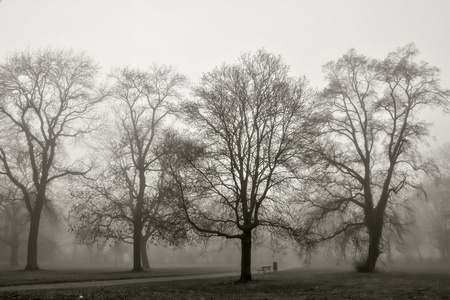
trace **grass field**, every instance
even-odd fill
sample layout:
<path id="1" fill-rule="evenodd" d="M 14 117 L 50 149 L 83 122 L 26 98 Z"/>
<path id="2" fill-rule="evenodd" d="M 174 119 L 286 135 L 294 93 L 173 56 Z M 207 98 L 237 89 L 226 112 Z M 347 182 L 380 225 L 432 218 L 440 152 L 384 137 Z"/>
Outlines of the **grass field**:
<path id="1" fill-rule="evenodd" d="M 9 286 L 37 284 L 70 282 L 91 281 L 113 280 L 118 279 L 147 278 L 173 276 L 194 275 L 220 273 L 233 272 L 239 271 L 239 267 L 222 266 L 206 267 L 190 266 L 188 267 L 157 267 L 145 272 L 137 273 L 132 272 L 128 269 L 118 270 L 112 270 L 104 267 L 96 268 L 90 267 L 71 269 L 47 269 L 39 271 L 26 272 L 21 269 L 15 268 L 11 270 L 0 270 L 0 287 Z"/>
<path id="2" fill-rule="evenodd" d="M 111 287 L 82 288 L 74 289 L 27 291 L 0 292 L 0 299 L 450 299 L 450 271 L 447 266 L 438 265 L 432 269 L 405 265 L 372 273 L 357 273 L 349 269 L 323 269 L 300 268 L 266 274 L 254 274 L 254 281 L 246 283 L 238 283 L 237 278 L 218 278 L 119 285 Z M 169 268 L 153 270 L 144 274 L 137 274 L 129 272 L 95 272 L 43 271 L 36 272 L 8 271 L 0 272 L 1 283 L 6 282 L 16 284 L 27 284 L 39 282 L 51 282 L 93 280 L 119 278 L 127 278 L 165 276 L 185 274 L 204 274 L 213 271 L 236 271 L 225 268 Z"/>

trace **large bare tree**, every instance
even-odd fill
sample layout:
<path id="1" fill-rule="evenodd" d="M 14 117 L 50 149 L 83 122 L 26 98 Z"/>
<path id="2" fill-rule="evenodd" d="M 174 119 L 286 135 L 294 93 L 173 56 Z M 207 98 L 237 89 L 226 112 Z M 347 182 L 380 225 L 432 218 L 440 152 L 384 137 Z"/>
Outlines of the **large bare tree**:
<path id="1" fill-rule="evenodd" d="M 52 182 L 64 176 L 85 174 L 89 168 L 85 166 L 66 165 L 65 149 L 64 144 L 67 139 L 78 137 L 95 129 L 96 120 L 91 112 L 95 105 L 103 98 L 103 94 L 96 90 L 95 85 L 98 68 L 91 59 L 84 54 L 65 50 L 44 49 L 46 50 L 28 50 L 10 55 L 0 66 L 0 117 L 2 121 L 2 128 L 0 148 L 0 173 L 7 176 L 21 191 L 27 209 L 30 215 L 30 226 L 26 270 L 38 270 L 37 250 L 38 233 L 42 210 L 48 198 L 47 191 Z M 17 164 L 17 160 L 24 161 L 29 170 L 28 186 L 23 183 L 21 169 Z"/>
<path id="2" fill-rule="evenodd" d="M 215 236 L 241 240 L 241 281 L 252 280 L 251 270 L 252 234 L 257 227 L 282 225 L 281 216 L 276 212 L 279 205 L 292 191 L 293 178 L 298 169 L 293 166 L 296 156 L 302 151 L 301 144 L 307 142 L 308 132 L 311 128 L 308 124 L 313 95 L 304 78 L 294 78 L 289 76 L 289 68 L 280 58 L 262 49 L 253 54 L 243 54 L 236 64 L 224 65 L 204 75 L 199 86 L 195 90 L 195 99 L 185 105 L 185 116 L 193 129 L 188 133 L 197 140 L 197 144 L 185 139 L 178 140 L 179 154 L 171 157 L 169 162 L 172 166 L 172 173 L 187 219 L 197 231 L 208 237 Z"/>
<path id="3" fill-rule="evenodd" d="M 434 166 L 420 156 L 420 147 L 426 143 L 429 125 L 420 119 L 421 110 L 432 107 L 447 108 L 450 92 L 441 88 L 439 84 L 439 69 L 426 63 L 414 61 L 419 51 L 411 43 L 391 53 L 383 60 L 371 59 L 352 50 L 336 61 L 329 62 L 324 68 L 328 84 L 323 93 L 323 135 L 314 146 L 312 160 L 315 175 L 311 178 L 314 182 L 314 190 L 307 194 L 311 209 L 316 232 L 320 232 L 319 239 L 327 239 L 343 233 L 357 234 L 362 231 L 367 236 L 366 250 L 359 270 L 373 272 L 380 254 L 383 237 L 383 230 L 387 225 L 401 229 L 403 224 L 397 208 L 403 206 L 401 202 L 405 199 L 402 194 L 408 187 L 417 188 L 420 184 L 418 172 L 430 172 Z"/>

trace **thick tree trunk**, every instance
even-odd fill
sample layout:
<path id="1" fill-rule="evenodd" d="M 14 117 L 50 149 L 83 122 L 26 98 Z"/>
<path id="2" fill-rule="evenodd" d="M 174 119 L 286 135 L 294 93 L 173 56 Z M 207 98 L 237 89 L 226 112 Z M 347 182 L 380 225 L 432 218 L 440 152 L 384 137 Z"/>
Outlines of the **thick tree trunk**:
<path id="1" fill-rule="evenodd" d="M 241 239 L 241 272 L 240 281 L 251 281 L 252 279 L 251 268 L 251 250 L 252 244 L 251 235 L 251 231 L 249 231 L 244 233 Z"/>
<path id="2" fill-rule="evenodd" d="M 360 270 L 366 272 L 373 272 L 375 269 L 376 263 L 380 253 L 379 247 L 380 239 L 381 241 L 381 236 L 382 228 L 376 228 L 380 226 L 374 225 L 370 225 L 374 228 L 369 228 L 369 244 L 368 255 L 365 264 L 364 268 Z"/>
<path id="3" fill-rule="evenodd" d="M 379 201 L 376 207 L 372 208 L 373 203 L 372 199 L 372 195 L 370 191 L 370 187 L 366 188 L 367 193 L 365 193 L 366 199 L 369 197 L 370 201 L 369 200 L 370 209 L 369 211 L 365 211 L 365 215 L 367 224 L 367 228 L 369 233 L 369 244 L 368 255 L 366 260 L 365 265 L 360 271 L 369 272 L 374 272 L 377 260 L 380 254 L 380 243 L 382 235 L 384 222 L 384 214 L 388 203 L 389 197 L 389 188 L 393 172 L 394 172 L 395 163 L 391 162 L 387 176 L 384 183 L 382 193 L 380 197 Z M 369 174 L 369 169 L 368 167 L 365 174 Z"/>
<path id="4" fill-rule="evenodd" d="M 133 267 L 132 271 L 135 272 L 140 272 L 144 271 L 141 264 L 141 237 L 142 225 L 139 217 L 139 221 L 134 223 L 133 242 Z"/>
<path id="5" fill-rule="evenodd" d="M 136 199 L 136 205 L 134 210 L 133 221 L 134 230 L 133 233 L 133 272 L 140 272 L 144 271 L 141 264 L 141 242 L 143 226 L 142 220 L 144 203 L 144 196 L 146 185 L 145 170 L 142 166 L 139 168 L 139 191 L 138 195 Z"/>
<path id="6" fill-rule="evenodd" d="M 141 254 L 142 266 L 144 270 L 149 270 L 150 268 L 147 252 L 147 246 L 146 248 L 147 242 L 147 241 L 144 237 L 141 241 L 141 246 L 140 244 L 141 250 Z"/>
<path id="7" fill-rule="evenodd" d="M 37 255 L 38 245 L 38 237 L 42 205 L 36 204 L 36 209 L 32 212 L 30 220 L 30 228 L 28 240 L 27 255 L 27 264 L 25 270 L 39 270 L 38 263 Z"/>

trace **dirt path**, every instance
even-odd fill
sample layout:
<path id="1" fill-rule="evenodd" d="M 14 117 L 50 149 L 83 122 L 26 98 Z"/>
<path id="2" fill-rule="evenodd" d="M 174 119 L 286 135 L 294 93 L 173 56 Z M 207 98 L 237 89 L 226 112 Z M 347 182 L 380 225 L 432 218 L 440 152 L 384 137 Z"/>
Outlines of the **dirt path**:
<path id="1" fill-rule="evenodd" d="M 76 282 L 41 284 L 30 285 L 10 286 L 0 287 L 0 292 L 16 291 L 35 290 L 43 290 L 50 289 L 54 290 L 61 289 L 84 288 L 100 287 L 120 285 L 128 284 L 141 283 L 154 282 L 173 281 L 188 280 L 225 277 L 232 277 L 241 275 L 237 272 L 231 272 L 229 273 L 206 274 L 198 275 L 170 276 L 166 277 L 143 278 L 110 280 L 100 281 Z"/>

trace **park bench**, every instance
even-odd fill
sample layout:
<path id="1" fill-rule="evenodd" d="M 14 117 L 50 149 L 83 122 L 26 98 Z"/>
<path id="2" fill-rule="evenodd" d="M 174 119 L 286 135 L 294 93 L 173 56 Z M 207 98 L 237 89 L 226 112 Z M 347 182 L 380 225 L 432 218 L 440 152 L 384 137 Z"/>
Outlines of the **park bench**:
<path id="1" fill-rule="evenodd" d="M 261 268 L 257 270 L 259 272 L 257 273 L 263 272 L 265 274 L 266 272 L 270 272 L 271 268 L 271 266 L 262 266 Z"/>

